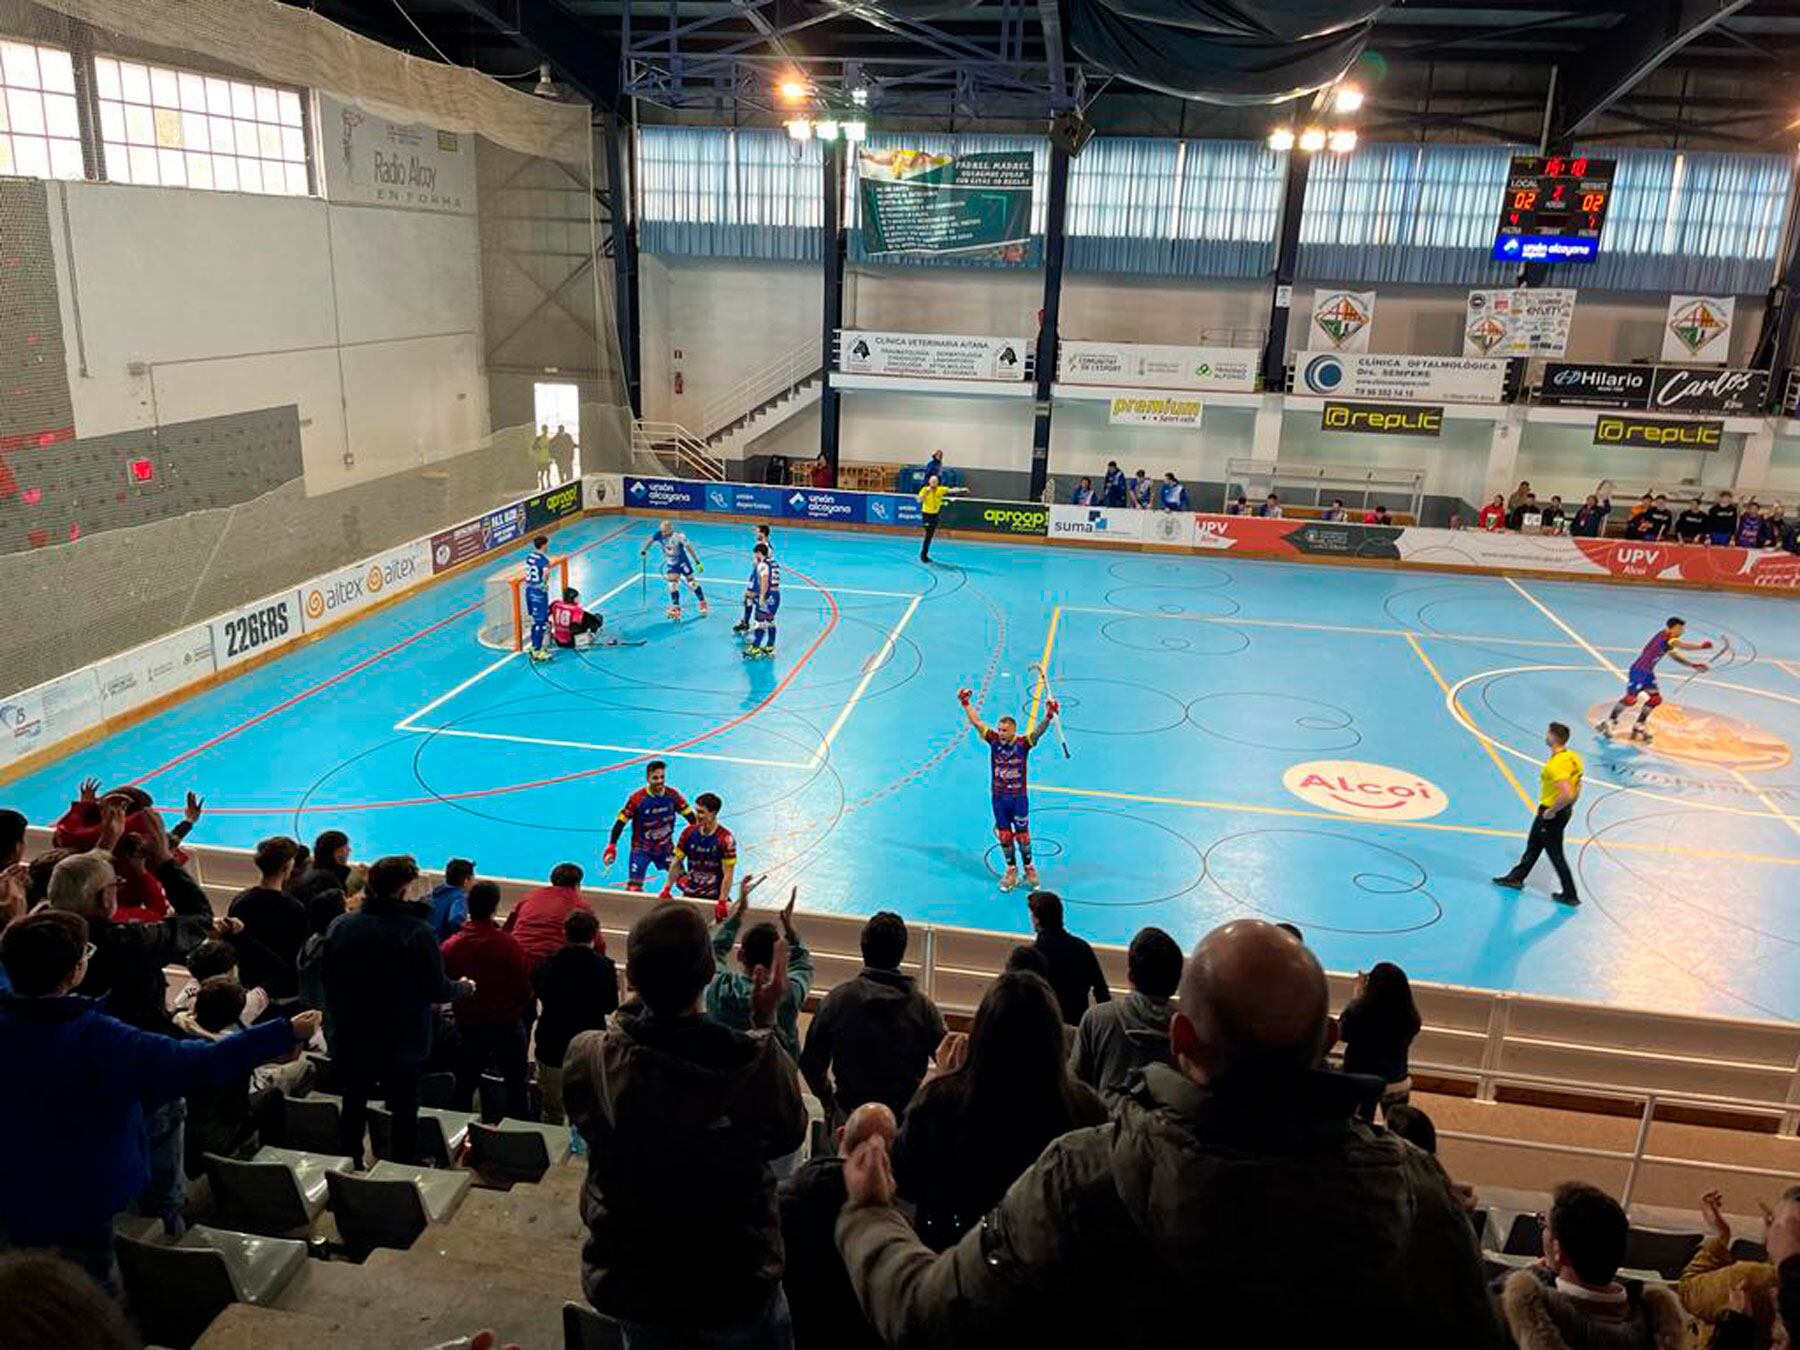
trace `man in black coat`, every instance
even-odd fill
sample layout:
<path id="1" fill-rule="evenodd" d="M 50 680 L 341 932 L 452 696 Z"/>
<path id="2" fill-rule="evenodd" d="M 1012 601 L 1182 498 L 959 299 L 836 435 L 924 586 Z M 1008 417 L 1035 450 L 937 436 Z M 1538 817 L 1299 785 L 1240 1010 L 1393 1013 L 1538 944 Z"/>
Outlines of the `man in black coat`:
<path id="1" fill-rule="evenodd" d="M 891 1147 L 899 1131 L 895 1114 L 879 1101 L 858 1106 L 837 1133 L 837 1155 L 815 1157 L 782 1184 L 779 1194 L 782 1238 L 787 1260 L 782 1284 L 791 1309 L 796 1350 L 882 1350 L 883 1344 L 863 1313 L 835 1240 L 835 1227 L 847 1197 L 843 1160 L 867 1139 L 879 1137 Z"/>
<path id="2" fill-rule="evenodd" d="M 1078 1026 L 1089 1005 L 1090 991 L 1095 1003 L 1105 1003 L 1112 997 L 1103 972 L 1090 943 L 1067 932 L 1064 924 L 1062 900 L 1055 892 L 1039 890 L 1029 894 L 1028 905 L 1036 936 L 1034 946 L 1044 957 L 1048 970 L 1047 979 L 1055 993 L 1066 1025 Z"/>

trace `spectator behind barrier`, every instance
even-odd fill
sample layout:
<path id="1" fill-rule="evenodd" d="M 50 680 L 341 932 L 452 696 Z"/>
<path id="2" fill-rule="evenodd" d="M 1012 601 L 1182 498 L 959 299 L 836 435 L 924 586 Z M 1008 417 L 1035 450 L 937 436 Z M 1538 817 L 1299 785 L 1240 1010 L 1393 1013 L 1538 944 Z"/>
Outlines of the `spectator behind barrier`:
<path id="1" fill-rule="evenodd" d="M 453 1105 L 460 1111 L 471 1111 L 479 1078 L 490 1068 L 497 1070 L 505 1083 L 506 1115 L 515 1119 L 528 1119 L 525 1017 L 533 1004 L 530 973 L 524 949 L 514 936 L 502 930 L 493 920 L 500 901 L 500 888 L 490 880 L 474 883 L 467 895 L 466 922 L 442 947 L 446 975 L 473 983 L 476 992 L 453 1005 L 459 1040 Z"/>
<path id="2" fill-rule="evenodd" d="M 1384 1085 L 1380 1099 L 1383 1106 L 1405 1103 L 1410 1093 L 1409 1050 L 1422 1025 L 1406 974 L 1395 964 L 1380 961 L 1367 972 L 1358 972 L 1351 998 L 1340 1015 L 1338 1033 L 1342 1046 L 1345 1072 L 1379 1078 Z M 1373 1102 L 1365 1110 L 1365 1119 L 1373 1120 Z"/>
<path id="3" fill-rule="evenodd" d="M 579 892 L 585 874 L 577 864 L 565 862 L 557 865 L 551 871 L 548 885 L 530 892 L 509 911 L 503 925 L 503 930 L 517 938 L 533 969 L 564 945 L 564 924 L 571 910 L 591 908 Z"/>
<path id="4" fill-rule="evenodd" d="M 716 972 L 706 991 L 707 1016 L 739 1031 L 751 1030 L 755 971 L 770 969 L 776 940 L 785 939 L 787 953 L 786 984 L 778 1008 L 774 1032 L 791 1059 L 799 1059 L 798 1016 L 814 978 L 811 955 L 791 921 L 798 894 L 795 886 L 779 916 L 779 925 L 764 920 L 744 931 L 737 953 L 738 970 L 729 967 L 730 953 L 741 929 L 757 879 L 746 876 L 740 882 L 737 902 L 732 912 L 713 931 L 712 946 Z"/>
<path id="5" fill-rule="evenodd" d="M 292 894 L 303 903 L 319 892 L 331 889 L 349 891 L 351 846 L 348 836 L 342 831 L 328 828 L 316 837 L 311 853 L 311 864 L 307 871 L 290 882 Z"/>
<path id="6" fill-rule="evenodd" d="M 532 974 L 532 983 L 541 1007 L 534 1040 L 544 1121 L 559 1124 L 565 1120 L 561 1086 L 563 1066 L 570 1041 L 580 1032 L 601 1029 L 620 1003 L 616 965 L 606 954 L 598 918 L 588 909 L 573 909 L 565 919 L 565 946 L 542 962 Z"/>
<path id="7" fill-rule="evenodd" d="M 866 1141 L 845 1163 L 850 1204 L 839 1221 L 837 1239 L 866 1315 L 893 1350 L 956 1346 L 1147 1346 L 1168 1343 L 1175 1328 L 1196 1344 L 1311 1347 L 1368 1344 L 1429 1350 L 1494 1350 L 1501 1343 L 1470 1225 L 1434 1162 L 1402 1141 L 1353 1119 L 1362 1087 L 1321 1067 L 1329 1037 L 1327 981 L 1311 952 L 1271 925 L 1240 920 L 1209 933 L 1188 960 L 1170 1033 L 1174 1066 L 1153 1065 L 1104 1127 L 1075 1131 L 1052 1143 L 983 1222 L 934 1260 L 894 1204 L 897 1192 L 887 1149 L 877 1140 Z"/>
<path id="8" fill-rule="evenodd" d="M 796 1071 L 771 1032 L 785 988 L 786 943 L 777 938 L 770 967 L 755 973 L 752 1033 L 735 1031 L 702 1015 L 714 965 L 706 922 L 690 905 L 664 903 L 640 916 L 627 941 L 627 976 L 638 997 L 621 1009 L 605 1030 L 581 1032 L 570 1044 L 562 1075 L 565 1107 L 590 1148 L 582 1211 L 591 1232 L 583 1250 L 583 1287 L 593 1307 L 624 1324 L 625 1344 L 785 1346 L 790 1343 L 775 1183 L 768 1163 L 798 1148 L 807 1125 Z"/>
<path id="9" fill-rule="evenodd" d="M 1081 1018 L 1070 1066 L 1073 1076 L 1095 1090 L 1109 1107 L 1129 1091 L 1150 1063 L 1170 1063 L 1168 1026 L 1173 1010 L 1172 999 L 1180 983 L 1184 958 L 1177 943 L 1163 930 L 1149 926 L 1135 935 L 1128 950 L 1128 979 L 1132 990 L 1124 998 L 1094 1005 Z"/>
<path id="10" fill-rule="evenodd" d="M 1723 1195 L 1715 1189 L 1702 1195 L 1700 1207 L 1709 1231 L 1680 1277 L 1676 1292 L 1685 1310 L 1695 1319 L 1694 1350 L 1704 1350 L 1722 1340 L 1729 1344 L 1726 1326 L 1734 1313 L 1750 1324 L 1750 1343 L 1766 1344 L 1777 1322 L 1778 1273 L 1774 1261 L 1736 1261 L 1731 1254 L 1733 1233 L 1723 1213 Z M 1800 1186 L 1788 1186 L 1769 1215 L 1764 1245 L 1773 1251 L 1772 1235 L 1789 1224 L 1800 1230 Z"/>
<path id="11" fill-rule="evenodd" d="M 257 884 L 238 893 L 230 902 L 226 913 L 243 924 L 246 946 L 241 953 L 248 984 L 264 988 L 276 1003 L 291 1001 L 298 996 L 297 962 L 310 930 L 306 905 L 287 892 L 299 846 L 297 841 L 280 835 L 260 841 L 253 856 L 260 877 Z"/>
<path id="12" fill-rule="evenodd" d="M 475 876 L 475 864 L 468 859 L 452 858 L 445 865 L 443 881 L 433 888 L 429 896 L 430 922 L 434 935 L 442 944 L 459 930 L 467 918 L 467 897 Z"/>
<path id="13" fill-rule="evenodd" d="M 866 1102 L 881 1102 L 898 1119 L 923 1080 L 932 1056 L 945 1033 L 945 1021 L 934 1003 L 899 969 L 909 941 L 906 925 L 898 914 L 883 910 L 866 921 L 860 937 L 863 966 L 855 976 L 833 987 L 814 1015 L 799 1063 L 808 1084 L 825 1109 L 829 1120 L 840 1121 Z"/>
<path id="14" fill-rule="evenodd" d="M 1106 1003 L 1112 996 L 1093 948 L 1085 940 L 1068 933 L 1064 925 L 1063 906 L 1060 897 L 1054 892 L 1039 890 L 1028 895 L 1028 907 L 1035 936 L 1034 946 L 1043 956 L 1048 968 L 1046 978 L 1054 991 L 1064 1021 L 1072 1027 L 1078 1026 L 1089 1004 L 1090 990 L 1095 1003 Z"/>

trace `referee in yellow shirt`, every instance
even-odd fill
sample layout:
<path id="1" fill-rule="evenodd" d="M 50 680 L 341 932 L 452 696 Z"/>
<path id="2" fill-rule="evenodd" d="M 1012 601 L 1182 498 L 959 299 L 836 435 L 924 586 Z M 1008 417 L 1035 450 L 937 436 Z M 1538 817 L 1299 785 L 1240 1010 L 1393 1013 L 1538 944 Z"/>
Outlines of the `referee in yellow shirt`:
<path id="1" fill-rule="evenodd" d="M 1494 884 L 1514 890 L 1523 890 L 1525 880 L 1542 853 L 1547 853 L 1563 888 L 1553 894 L 1553 900 L 1573 906 L 1579 903 L 1574 879 L 1562 846 L 1565 830 L 1581 790 L 1584 766 L 1579 754 L 1569 749 L 1570 728 L 1559 722 L 1550 722 L 1544 740 L 1551 754 L 1541 770 L 1539 805 L 1529 833 L 1525 851 L 1510 872 L 1492 879 Z"/>
<path id="2" fill-rule="evenodd" d="M 963 494 L 968 490 L 960 487 L 947 487 L 942 484 L 938 475 L 932 474 L 927 477 L 917 496 L 920 507 L 924 532 L 920 557 L 922 562 L 929 563 L 929 549 L 940 522 L 940 513 L 945 500 L 950 496 Z"/>

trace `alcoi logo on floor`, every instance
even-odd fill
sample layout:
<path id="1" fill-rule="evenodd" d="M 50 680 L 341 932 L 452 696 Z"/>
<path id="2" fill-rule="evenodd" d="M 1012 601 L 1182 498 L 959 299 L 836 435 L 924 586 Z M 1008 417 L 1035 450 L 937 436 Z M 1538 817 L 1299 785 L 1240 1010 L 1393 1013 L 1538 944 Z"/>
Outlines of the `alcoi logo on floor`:
<path id="1" fill-rule="evenodd" d="M 1358 761 L 1308 761 L 1291 766 L 1282 777 L 1287 790 L 1308 804 L 1345 815 L 1376 819 L 1419 820 L 1439 815 L 1448 805 L 1448 797 L 1438 786 L 1417 775 L 1397 768 Z"/>

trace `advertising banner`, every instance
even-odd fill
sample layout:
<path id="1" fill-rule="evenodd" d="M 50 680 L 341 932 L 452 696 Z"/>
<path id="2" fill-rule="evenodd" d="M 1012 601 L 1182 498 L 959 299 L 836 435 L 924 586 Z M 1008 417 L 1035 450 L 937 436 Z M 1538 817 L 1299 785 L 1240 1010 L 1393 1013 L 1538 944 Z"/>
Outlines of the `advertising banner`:
<path id="1" fill-rule="evenodd" d="M 1444 413 L 1443 407 L 1411 404 L 1326 402 L 1322 408 L 1321 430 L 1360 434 L 1376 434 L 1429 437 L 1434 438 L 1441 436 Z"/>
<path id="2" fill-rule="evenodd" d="M 1102 544 L 1139 542 L 1143 539 L 1146 519 L 1157 513 L 1129 509 L 1056 505 L 1049 508 L 1049 537 Z M 1181 518 L 1172 513 L 1167 513 L 1172 520 Z"/>
<path id="3" fill-rule="evenodd" d="M 211 628 L 202 623 L 104 660 L 95 667 L 98 679 L 101 716 L 111 718 L 175 691 L 214 672 Z"/>
<path id="4" fill-rule="evenodd" d="M 513 504 L 438 533 L 430 541 L 433 573 L 439 573 L 518 540 L 524 534 L 524 510 L 522 504 Z"/>
<path id="5" fill-rule="evenodd" d="M 834 489 L 794 488 L 784 490 L 783 514 L 789 518 L 840 523 L 863 523 L 865 519 L 864 493 Z"/>
<path id="6" fill-rule="evenodd" d="M 1507 364 L 1505 360 L 1423 355 L 1358 355 L 1308 351 L 1295 356 L 1294 393 L 1343 399 L 1475 403 L 1499 403 L 1503 396 Z"/>
<path id="7" fill-rule="evenodd" d="M 322 162 L 326 198 L 333 201 L 473 215 L 477 208 L 474 136 L 422 126 L 393 123 L 321 93 L 319 97 Z"/>
<path id="8" fill-rule="evenodd" d="M 1625 414 L 1603 414 L 1596 418 L 1592 444 L 1643 448 L 1712 451 L 1720 447 L 1725 424 L 1720 421 L 1685 420 L 1665 420 Z"/>
<path id="9" fill-rule="evenodd" d="M 1640 409 L 1647 408 L 1655 370 L 1650 366 L 1589 363 L 1550 362 L 1545 365 L 1537 401 L 1546 405 Z"/>
<path id="10" fill-rule="evenodd" d="M 1031 236 L 1030 223 L 1033 187 L 1033 153 L 1028 150 L 945 155 L 905 149 L 882 150 L 859 148 L 856 159 L 864 253 L 873 259 L 885 255 L 955 255 L 1024 263 Z"/>
<path id="11" fill-rule="evenodd" d="M 411 542 L 303 585 L 298 591 L 304 632 L 312 632 L 381 600 L 419 585 L 433 575 L 431 545 L 423 540 Z"/>
<path id="12" fill-rule="evenodd" d="M 1196 543 L 1196 517 L 1186 512 L 1156 511 L 1142 511 L 1142 533 L 1145 544 L 1166 547 L 1193 547 Z"/>
<path id="13" fill-rule="evenodd" d="M 1514 289 L 1472 289 L 1468 294 L 1465 317 L 1463 355 L 1475 357 L 1561 357 L 1565 351 L 1578 293 L 1569 288 L 1518 288 Z"/>
<path id="14" fill-rule="evenodd" d="M 916 497 L 904 494 L 882 493 L 866 493 L 864 497 L 865 519 L 871 525 L 918 527 L 922 525 L 922 514 Z"/>
<path id="15" fill-rule="evenodd" d="M 233 611 L 210 621 L 215 668 L 222 671 L 250 658 L 280 647 L 297 638 L 302 631 L 297 592 L 288 591 Z"/>
<path id="16" fill-rule="evenodd" d="M 1201 399 L 1160 396 L 1120 396 L 1109 400 L 1109 424 L 1197 428 L 1201 425 L 1203 405 Z"/>
<path id="17" fill-rule="evenodd" d="M 1671 296 L 1665 321 L 1660 359 L 1666 363 L 1725 363 L 1729 358 L 1735 311 L 1735 296 Z"/>
<path id="18" fill-rule="evenodd" d="M 1686 412 L 1761 415 L 1766 406 L 1769 389 L 1769 374 L 1764 371 L 1738 368 L 1731 369 L 1660 366 L 1655 369 L 1648 410 L 1659 412 Z"/>
<path id="19" fill-rule="evenodd" d="M 707 483 L 704 490 L 705 510 L 712 512 L 775 517 L 783 515 L 784 488 L 769 486 Z"/>
<path id="20" fill-rule="evenodd" d="M 624 505 L 624 479 L 622 475 L 613 473 L 585 474 L 582 480 L 584 507 L 591 510 L 617 508 Z"/>
<path id="21" fill-rule="evenodd" d="M 947 500 L 941 512 L 941 525 L 947 529 L 1015 536 L 1048 536 L 1050 507 L 1039 504 L 959 497 Z"/>
<path id="22" fill-rule="evenodd" d="M 840 335 L 839 369 L 846 373 L 949 380 L 1024 380 L 1026 356 L 1032 346 L 1022 337 L 994 337 L 845 330 Z"/>
<path id="23" fill-rule="evenodd" d="M 1072 385 L 1113 386 L 1178 391 L 1186 390 L 1240 392 L 1255 392 L 1260 371 L 1260 352 L 1248 349 L 1065 340 L 1060 343 L 1058 381 Z"/>
<path id="24" fill-rule="evenodd" d="M 681 511 L 700 511 L 705 509 L 704 483 L 687 480 L 625 476 L 623 494 L 626 506 L 635 509 Z"/>
<path id="25" fill-rule="evenodd" d="M 87 730 L 99 723 L 102 717 L 100 693 L 95 669 L 89 666 L 9 697 L 0 698 L 0 764 L 8 763 Z"/>
<path id="26" fill-rule="evenodd" d="M 1307 346 L 1325 350 L 1352 353 L 1367 353 L 1376 299 L 1375 291 L 1360 292 L 1320 289 L 1315 291 L 1307 330 Z"/>
<path id="27" fill-rule="evenodd" d="M 582 507 L 582 485 L 577 482 L 571 482 L 528 498 L 524 501 L 524 527 L 528 532 L 552 525 L 565 518 L 578 514 Z"/>

